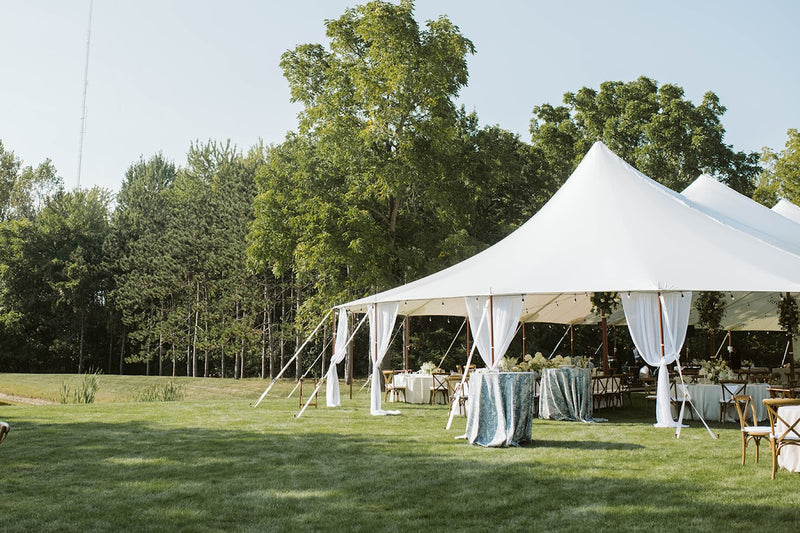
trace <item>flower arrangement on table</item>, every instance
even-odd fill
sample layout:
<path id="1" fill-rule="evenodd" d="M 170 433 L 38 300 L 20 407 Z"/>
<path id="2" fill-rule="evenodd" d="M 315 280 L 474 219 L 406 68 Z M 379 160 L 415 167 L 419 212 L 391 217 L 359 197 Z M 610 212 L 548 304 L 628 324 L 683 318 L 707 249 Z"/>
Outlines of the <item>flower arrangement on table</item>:
<path id="1" fill-rule="evenodd" d="M 572 365 L 584 368 L 588 368 L 590 364 L 588 358 L 584 357 L 564 357 L 557 355 L 550 359 L 545 358 L 541 352 L 537 352 L 534 356 L 527 354 L 524 356 L 522 361 L 518 362 L 516 358 L 512 358 L 504 357 L 500 364 L 500 371 L 523 372 L 540 372 L 546 368 L 556 368 L 566 365 Z"/>
<path id="2" fill-rule="evenodd" d="M 755 366 L 753 362 L 749 360 L 742 360 L 741 363 L 741 368 L 750 368 Z"/>
<path id="3" fill-rule="evenodd" d="M 422 364 L 420 369 L 423 374 L 432 374 L 436 372 L 440 371 L 437 364 L 431 361 L 429 361 Z"/>
<path id="4" fill-rule="evenodd" d="M 730 369 L 724 360 L 719 359 L 717 360 L 701 361 L 701 374 L 705 376 L 710 381 L 717 384 L 724 379 L 729 379 L 731 375 Z"/>

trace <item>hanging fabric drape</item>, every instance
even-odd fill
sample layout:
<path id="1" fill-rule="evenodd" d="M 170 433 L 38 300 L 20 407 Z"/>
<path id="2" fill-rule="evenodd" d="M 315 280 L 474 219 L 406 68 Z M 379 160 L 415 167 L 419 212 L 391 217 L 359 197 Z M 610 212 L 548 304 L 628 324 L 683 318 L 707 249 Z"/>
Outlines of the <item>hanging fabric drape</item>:
<path id="1" fill-rule="evenodd" d="M 522 310 L 524 302 L 522 296 L 500 296 L 490 297 L 481 296 L 465 298 L 469 321 L 479 353 L 487 368 L 497 370 L 504 355 L 513 339 Z M 481 321 L 481 316 L 487 312 L 487 320 Z"/>
<path id="2" fill-rule="evenodd" d="M 398 413 L 381 410 L 381 373 L 380 366 L 387 352 L 391 339 L 391 335 L 396 319 L 399 304 L 396 302 L 371 304 L 368 310 L 370 333 L 370 357 L 372 364 L 372 376 L 370 410 L 373 415 L 393 414 Z"/>
<path id="3" fill-rule="evenodd" d="M 326 390 L 326 405 L 329 407 L 340 407 L 340 396 L 339 381 L 337 369 L 337 364 L 344 360 L 347 352 L 348 328 L 348 319 L 346 310 L 342 309 L 339 312 L 334 349 L 327 375 Z"/>
<path id="4" fill-rule="evenodd" d="M 656 409 L 656 427 L 678 427 L 671 414 L 669 378 L 667 366 L 676 360 L 684 342 L 691 308 L 691 292 L 647 293 L 641 292 L 621 293 L 621 298 L 626 319 L 632 339 L 639 353 L 648 364 L 659 368 L 658 375 Z"/>

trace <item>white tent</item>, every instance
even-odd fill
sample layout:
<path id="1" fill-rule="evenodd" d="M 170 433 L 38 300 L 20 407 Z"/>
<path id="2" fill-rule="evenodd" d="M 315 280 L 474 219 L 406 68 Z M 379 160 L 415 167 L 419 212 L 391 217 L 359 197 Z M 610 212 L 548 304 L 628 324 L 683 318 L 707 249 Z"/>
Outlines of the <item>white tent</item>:
<path id="1" fill-rule="evenodd" d="M 708 175 L 701 175 L 683 191 L 682 195 L 706 209 L 711 215 L 729 225 L 751 233 L 765 242 L 800 255 L 800 224 L 770 209 L 735 191 Z M 724 330 L 780 330 L 777 318 L 777 302 L 780 296 L 776 293 L 760 292 L 740 295 L 726 301 L 726 310 L 722 325 Z M 791 208 L 796 207 L 786 202 Z"/>
<path id="2" fill-rule="evenodd" d="M 658 332 L 659 316 L 672 325 L 668 341 L 672 353 L 660 355 L 662 367 L 675 359 L 685 334 L 691 291 L 729 291 L 735 294 L 800 292 L 800 257 L 743 224 L 723 220 L 704 207 L 642 175 L 598 141 L 562 187 L 540 211 L 516 231 L 487 250 L 449 268 L 403 286 L 338 306 L 342 310 L 375 315 L 374 323 L 382 323 L 377 310 L 391 305 L 388 315 L 466 315 L 477 332 L 488 314 L 491 323 L 501 320 L 505 326 L 517 320 L 574 324 L 592 322 L 590 298 L 591 292 L 624 292 L 625 313 L 636 320 L 632 328 L 641 328 L 635 337 L 652 336 L 654 324 Z M 666 371 L 659 374 L 659 425 L 675 425 L 669 414 Z M 494 345 L 502 345 L 509 331 L 504 327 L 498 340 L 496 331 L 491 334 L 491 366 L 495 365 L 505 350 L 495 354 Z M 379 364 L 384 349 L 378 347 L 378 337 L 371 337 L 372 359 Z M 641 352 L 650 352 L 648 363 L 658 364 L 658 354 L 637 344 Z M 503 301 L 500 311 L 491 311 L 493 298 Z M 490 361 L 476 339 L 484 361 Z M 379 400 L 371 409 L 380 414 Z M 377 367 L 372 382 L 378 384 Z M 660 293 L 669 293 L 668 302 Z"/>
<path id="3" fill-rule="evenodd" d="M 585 323 L 597 320 L 591 319 L 589 293 L 603 291 L 683 291 L 714 290 L 734 293 L 800 291 L 800 257 L 744 229 L 726 224 L 700 205 L 642 175 L 598 141 L 562 187 L 538 213 L 509 236 L 484 251 L 453 266 L 409 284 L 338 306 L 353 312 L 364 313 L 371 303 L 398 302 L 398 315 L 467 315 L 465 296 L 518 295 L 525 297 L 521 320 L 560 323 Z"/>
<path id="4" fill-rule="evenodd" d="M 782 199 L 771 209 L 774 211 L 789 219 L 793 220 L 795 222 L 800 223 L 800 208 L 787 200 Z"/>

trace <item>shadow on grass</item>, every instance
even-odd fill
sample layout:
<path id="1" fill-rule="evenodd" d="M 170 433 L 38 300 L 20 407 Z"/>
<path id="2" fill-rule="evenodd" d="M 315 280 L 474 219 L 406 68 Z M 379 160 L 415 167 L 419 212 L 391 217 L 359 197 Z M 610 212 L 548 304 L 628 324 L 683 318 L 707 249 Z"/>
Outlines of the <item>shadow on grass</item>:
<path id="1" fill-rule="evenodd" d="M 526 447 L 537 448 L 557 448 L 570 449 L 593 450 L 633 450 L 644 449 L 645 447 L 639 444 L 619 442 L 589 441 L 562 441 L 533 439 L 533 442 L 525 445 Z"/>
<path id="2" fill-rule="evenodd" d="M 448 530 L 551 530 L 590 531 L 648 529 L 712 530 L 725 528 L 734 531 L 781 527 L 798 520 L 798 498 L 774 495 L 760 503 L 749 497 L 745 506 L 738 488 L 690 477 L 646 478 L 640 472 L 626 471 L 620 454 L 647 454 L 648 460 L 659 461 L 645 445 L 612 442 L 537 440 L 522 449 L 489 451 L 454 441 L 388 433 L 388 425 L 374 424 L 375 432 L 314 431 L 310 425 L 291 424 L 262 431 L 220 428 L 221 420 L 210 418 L 207 428 L 166 428 L 153 421 L 37 423 L 18 421 L 14 437 L 1 448 L 3 479 L 0 489 L 0 512 L 9 531 L 84 530 L 178 530 L 191 531 L 256 530 L 415 531 L 442 527 L 441 518 L 446 515 Z"/>

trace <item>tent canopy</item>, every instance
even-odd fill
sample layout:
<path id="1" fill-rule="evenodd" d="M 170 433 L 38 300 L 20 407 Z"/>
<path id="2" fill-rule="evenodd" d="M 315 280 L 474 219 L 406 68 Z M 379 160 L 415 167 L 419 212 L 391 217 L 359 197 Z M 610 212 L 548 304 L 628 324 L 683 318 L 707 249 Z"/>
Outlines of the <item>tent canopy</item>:
<path id="1" fill-rule="evenodd" d="M 795 222 L 800 223 L 800 208 L 787 200 L 782 199 L 774 206 L 773 206 L 772 210 L 791 220 Z"/>
<path id="2" fill-rule="evenodd" d="M 466 316 L 465 297 L 493 295 L 517 295 L 525 300 L 521 320 L 570 324 L 597 322 L 591 312 L 590 293 L 604 291 L 725 291 L 733 294 L 794 292 L 800 291 L 800 257 L 740 224 L 728 224 L 706 208 L 661 185 L 634 169 L 598 141 L 558 192 L 531 219 L 497 244 L 455 265 L 411 283 L 338 306 L 353 312 L 364 312 L 371 303 L 398 302 L 400 315 L 439 315 Z M 611 319 L 612 323 L 624 321 L 620 310 Z"/>
<path id="3" fill-rule="evenodd" d="M 732 226 L 749 232 L 766 242 L 781 247 L 800 256 L 800 224 L 770 209 L 735 191 L 708 175 L 701 175 L 683 191 L 682 195 L 703 207 L 716 218 Z M 739 297 L 725 300 L 725 315 L 722 321 L 722 329 L 779 330 L 777 310 L 777 302 L 780 296 L 776 293 L 750 293 Z M 690 320 L 695 321 L 696 315 Z"/>

